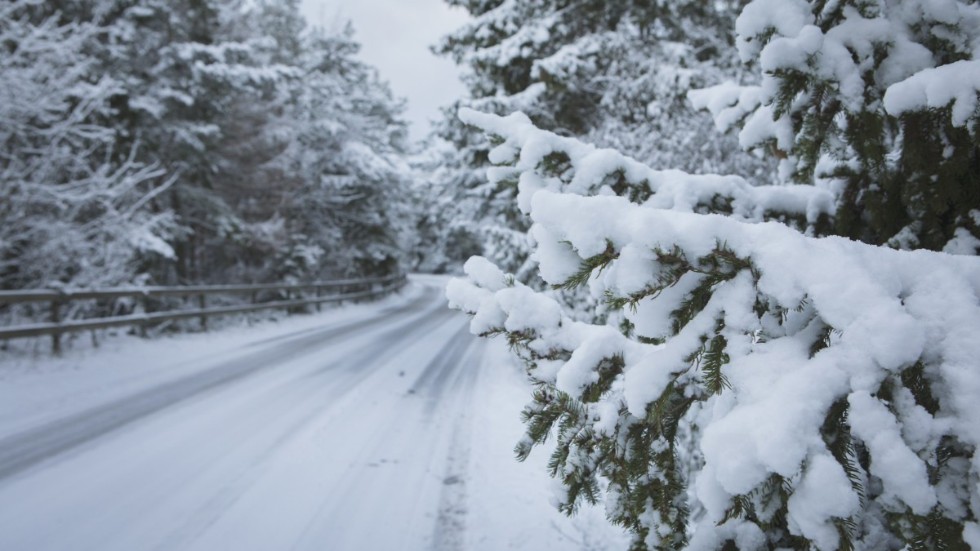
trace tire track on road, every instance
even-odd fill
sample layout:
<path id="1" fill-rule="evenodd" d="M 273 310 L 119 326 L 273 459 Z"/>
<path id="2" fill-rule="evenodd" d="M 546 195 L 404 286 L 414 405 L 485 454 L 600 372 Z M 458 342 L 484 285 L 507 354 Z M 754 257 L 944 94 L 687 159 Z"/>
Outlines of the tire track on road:
<path id="1" fill-rule="evenodd" d="M 422 397 L 427 399 L 426 412 L 430 414 L 438 404 L 442 396 L 466 367 L 462 365 L 470 349 L 478 342 L 470 336 L 468 324 L 462 326 L 451 338 L 448 344 L 425 368 L 407 393 Z"/>
<path id="2" fill-rule="evenodd" d="M 463 551 L 466 546 L 466 529 L 469 513 L 467 505 L 472 431 L 472 422 L 468 410 L 481 364 L 485 343 L 468 336 L 468 326 L 464 326 L 466 331 L 456 335 L 457 342 L 469 342 L 465 348 L 457 345 L 443 362 L 434 362 L 423 383 L 427 383 L 431 393 L 425 409 L 426 416 L 432 416 L 437 405 L 445 402 L 444 395 L 450 390 L 457 391 L 455 407 L 460 408 L 461 414 L 457 415 L 452 428 L 452 434 L 447 454 L 446 465 L 432 537 L 431 547 L 433 551 Z"/>
<path id="3" fill-rule="evenodd" d="M 229 482 L 216 491 L 215 495 L 192 514 L 188 515 L 189 521 L 184 527 L 178 528 L 155 549 L 167 549 L 182 548 L 193 542 L 214 525 L 241 496 L 247 492 L 283 447 L 312 423 L 316 422 L 326 406 L 330 406 L 329 397 L 344 395 L 380 369 L 403 350 L 403 343 L 428 332 L 460 315 L 440 304 L 417 317 L 372 337 L 372 343 L 385 343 L 384 347 L 364 346 L 353 355 L 285 383 L 273 391 L 278 394 L 290 389 L 303 391 L 290 396 L 294 418 L 286 426 L 276 427 L 280 433 L 246 468 L 230 477 Z M 323 379 L 326 374 L 334 375 L 335 379 Z M 339 371 L 343 377 L 336 377 Z"/>
<path id="4" fill-rule="evenodd" d="M 401 392 L 389 401 L 373 405 L 370 411 L 354 411 L 339 405 L 345 413 L 331 422 L 348 428 L 364 426 L 367 437 L 360 440 L 357 449 L 344 452 L 341 462 L 347 465 L 336 478 L 314 514 L 310 516 L 291 550 L 298 551 L 318 549 L 318 542 L 332 541 L 338 549 L 357 549 L 355 541 L 365 548 L 390 548 L 389 541 L 379 547 L 386 536 L 366 531 L 359 520 L 376 514 L 398 517 L 389 528 L 397 532 L 407 529 L 417 530 L 424 540 L 431 543 L 436 533 L 429 523 L 448 522 L 448 518 L 440 518 L 442 485 L 463 466 L 447 466 L 458 457 L 467 464 L 468 447 L 451 440 L 446 428 L 459 426 L 461 419 L 466 417 L 465 404 L 469 398 L 462 396 L 446 397 L 447 391 L 458 388 L 465 380 L 475 380 L 475 374 L 457 375 L 468 370 L 459 363 L 468 352 L 474 352 L 481 344 L 469 335 L 464 318 L 450 314 L 450 318 L 459 317 L 460 329 L 447 334 L 432 359 L 418 365 L 416 380 L 410 384 L 414 392 Z M 390 484 L 397 484 L 403 497 L 381 503 L 383 488 Z M 433 415 L 437 405 L 428 400 L 443 400 L 439 416 Z M 444 526 L 438 530 L 443 544 L 449 530 Z M 470 437 L 468 431 L 462 428 L 457 436 L 462 440 Z M 451 378 L 444 384 L 436 380 L 441 373 Z M 400 543 L 411 548 L 411 536 Z M 366 505 L 371 511 L 362 510 Z"/>

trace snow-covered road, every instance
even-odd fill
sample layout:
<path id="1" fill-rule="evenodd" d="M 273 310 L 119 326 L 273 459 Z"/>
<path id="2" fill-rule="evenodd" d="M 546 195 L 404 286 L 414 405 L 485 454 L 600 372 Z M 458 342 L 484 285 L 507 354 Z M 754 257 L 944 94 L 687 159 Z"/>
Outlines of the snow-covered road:
<path id="1" fill-rule="evenodd" d="M 0 521 L 0 549 L 13 551 L 80 550 L 414 550 L 607 548 L 614 540 L 593 509 L 573 521 L 560 516 L 548 505 L 542 455 L 529 465 L 514 462 L 510 450 L 521 429 L 517 414 L 526 394 L 519 371 L 508 363 L 502 351 L 468 335 L 464 318 L 446 308 L 439 279 L 416 278 L 408 290 L 385 301 L 213 336 L 197 335 L 91 351 L 83 361 L 52 361 L 27 368 L 0 364 Z"/>

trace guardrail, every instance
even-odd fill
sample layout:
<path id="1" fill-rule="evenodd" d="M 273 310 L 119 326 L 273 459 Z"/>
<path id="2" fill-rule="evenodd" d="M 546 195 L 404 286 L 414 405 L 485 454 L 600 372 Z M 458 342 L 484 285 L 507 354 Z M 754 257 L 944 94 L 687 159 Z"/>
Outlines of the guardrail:
<path id="1" fill-rule="evenodd" d="M 302 284 L 263 284 L 91 289 L 37 289 L 10 291 L 0 291 L 0 306 L 32 302 L 49 302 L 50 323 L 39 323 L 0 328 L 0 340 L 51 335 L 52 349 L 56 355 L 61 353 L 61 335 L 71 332 L 126 326 L 138 326 L 144 331 L 147 326 L 159 322 L 193 318 L 200 318 L 202 329 L 206 330 L 208 317 L 272 309 L 280 309 L 382 296 L 400 289 L 408 282 L 404 274 L 383 277 L 324 281 Z M 134 297 L 144 300 L 153 297 L 177 297 L 198 296 L 198 309 L 136 313 L 127 315 L 63 321 L 61 315 L 65 305 L 77 300 L 101 300 Z M 251 294 L 251 304 L 207 308 L 207 297 L 214 295 L 236 295 Z M 286 299 L 257 302 L 259 292 L 286 292 Z M 290 292 L 312 292 L 313 296 L 289 298 Z M 335 293 L 323 294 L 331 289 Z"/>

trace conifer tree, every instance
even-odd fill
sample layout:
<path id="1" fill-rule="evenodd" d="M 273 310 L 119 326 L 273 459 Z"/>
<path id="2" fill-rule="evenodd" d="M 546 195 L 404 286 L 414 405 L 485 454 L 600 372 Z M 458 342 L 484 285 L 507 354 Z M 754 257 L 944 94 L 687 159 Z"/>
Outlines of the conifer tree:
<path id="1" fill-rule="evenodd" d="M 99 27 L 91 23 L 66 21 L 57 14 L 47 13 L 37 3 L 17 0 L 0 6 L 0 82 L 0 210 L 0 289 L 68 285 L 115 285 L 136 283 L 147 275 L 139 268 L 149 258 L 172 258 L 173 250 L 167 243 L 177 228 L 171 213 L 153 211 L 148 205 L 162 190 L 155 183 L 162 175 L 158 167 L 140 162 L 137 149 L 116 142 L 115 129 L 107 121 L 113 116 L 112 101 L 122 86 L 118 80 L 99 71 L 99 60 L 95 55 L 100 35 Z M 162 181 L 163 190 L 172 182 Z"/>
<path id="2" fill-rule="evenodd" d="M 861 0 L 834 2 L 750 2 L 737 22 L 739 52 L 744 60 L 758 60 L 762 73 L 762 85 L 747 89 L 724 85 L 695 100 L 704 108 L 712 98 L 712 108 L 724 127 L 742 118 L 741 142 L 745 147 L 762 148 L 780 159 L 783 178 L 797 183 L 821 185 L 836 191 L 838 206 L 834 233 L 868 242 L 896 247 L 958 250 L 974 255 L 980 245 L 980 152 L 976 122 L 977 78 L 953 76 L 977 74 L 976 45 L 980 37 L 980 11 L 974 2 L 916 0 L 898 3 Z"/>
<path id="3" fill-rule="evenodd" d="M 145 1 L 140 10 L 129 9 L 116 25 L 121 38 L 109 52 L 114 58 L 113 69 L 127 76 L 127 94 L 118 98 L 121 113 L 128 116 L 127 137 L 142 143 L 146 157 L 179 176 L 167 198 L 167 206 L 178 215 L 186 230 L 174 244 L 178 255 L 170 277 L 183 282 L 240 278 L 243 271 L 269 264 L 265 257 L 272 243 L 254 247 L 264 241 L 262 227 L 280 202 L 262 167 L 278 152 L 267 137 L 268 114 L 281 109 L 281 91 L 294 76 L 288 67 L 263 59 L 247 29 L 241 3 L 234 0 L 191 1 L 184 3 Z"/>
<path id="4" fill-rule="evenodd" d="M 248 3 L 237 0 L 57 0 L 50 2 L 14 2 L 4 8 L 5 55 L 0 66 L 10 97 L 0 109 L 4 122 L 0 187 L 9 198 L 0 207 L 6 214 L 0 240 L 3 285 L 227 282 L 387 273 L 399 270 L 404 237 L 403 178 L 404 123 L 400 118 L 400 104 L 370 67 L 355 59 L 357 47 L 348 30 L 336 36 L 306 29 L 297 1 Z"/>
<path id="5" fill-rule="evenodd" d="M 980 549 L 980 373 L 975 370 L 980 326 L 980 271 L 971 230 L 976 208 L 940 202 L 918 206 L 912 197 L 971 197 L 977 187 L 969 174 L 952 169 L 974 153 L 980 113 L 976 73 L 973 40 L 975 6 L 962 2 L 856 3 L 754 1 L 746 6 L 737 23 L 742 54 L 757 55 L 765 76 L 761 87 L 723 86 L 692 95 L 693 102 L 712 111 L 723 128 L 740 122 L 742 144 L 768 144 L 784 172 L 805 185 L 753 185 L 746 179 L 651 169 L 629 157 L 535 128 L 528 117 L 461 112 L 461 118 L 490 136 L 491 182 L 517 182 L 519 208 L 527 217 L 538 274 L 553 290 L 534 290 L 480 257 L 466 262 L 466 277 L 449 284 L 450 303 L 472 314 L 471 331 L 484 336 L 503 336 L 524 362 L 536 390 L 524 413 L 528 433 L 515 449 L 520 457 L 552 438 L 550 473 L 560 481 L 559 509 L 571 514 L 584 502 L 605 501 L 609 519 L 634 534 L 634 549 Z M 894 205 L 880 198 L 906 195 L 904 233 L 918 240 L 899 243 L 872 211 Z M 915 170 L 957 174 L 927 194 L 902 160 L 915 140 L 944 144 L 943 149 L 916 146 Z M 935 54 L 948 46 L 914 46 L 925 30 L 960 47 L 961 57 Z M 593 300 L 569 307 L 555 291 L 577 288 Z M 926 242 L 929 215 L 948 224 L 942 238 Z M 948 252 L 894 251 L 880 243 L 926 246 Z M 800 74 L 825 83 L 799 89 Z M 837 232 L 862 238 L 866 243 L 835 237 L 817 237 Z M 826 29 L 812 23 L 826 17 L 839 22 Z M 894 135 L 880 129 L 896 122 Z M 868 211 L 852 217 L 855 204 Z"/>
<path id="6" fill-rule="evenodd" d="M 708 132 L 711 118 L 694 112 L 686 100 L 688 90 L 725 79 L 740 79 L 744 74 L 733 51 L 734 34 L 729 21 L 742 2 L 603 2 L 579 0 L 571 2 L 457 2 L 475 16 L 472 22 L 444 39 L 437 49 L 467 68 L 469 97 L 450 110 L 438 134 L 462 154 L 449 161 L 456 170 L 443 170 L 433 189 L 454 196 L 460 210 L 436 250 L 445 249 L 462 234 L 482 243 L 484 254 L 524 278 L 531 266 L 525 264 L 528 251 L 520 237 L 527 229 L 514 206 L 515 182 L 501 181 L 495 188 L 472 176 L 490 166 L 487 155 L 490 146 L 477 134 L 459 125 L 454 116 L 459 105 L 500 114 L 523 111 L 540 127 L 623 151 L 655 166 L 676 167 L 698 172 L 740 172 L 759 184 L 769 181 L 772 170 L 770 161 L 741 153 L 733 137 Z"/>
<path id="7" fill-rule="evenodd" d="M 401 269 L 408 228 L 408 195 L 405 175 L 408 170 L 404 160 L 406 125 L 401 118 L 402 106 L 374 69 L 355 58 L 360 46 L 353 38 L 353 29 L 349 25 L 337 34 L 316 29 L 301 35 L 302 54 L 297 60 L 302 86 L 287 111 L 290 122 L 289 139 L 279 163 L 281 172 L 299 179 L 298 185 L 287 199 L 284 207 L 290 233 L 295 236 L 288 251 L 318 251 L 319 261 L 305 266 L 306 275 L 380 275 L 393 273 Z"/>

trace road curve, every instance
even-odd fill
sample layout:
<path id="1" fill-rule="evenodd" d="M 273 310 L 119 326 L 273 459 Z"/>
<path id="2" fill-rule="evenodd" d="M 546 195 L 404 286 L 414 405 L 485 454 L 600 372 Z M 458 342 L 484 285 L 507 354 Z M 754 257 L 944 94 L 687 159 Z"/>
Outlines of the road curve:
<path id="1" fill-rule="evenodd" d="M 466 462 L 467 405 L 473 394 L 483 346 L 465 332 L 465 319 L 446 308 L 440 288 L 431 284 L 414 298 L 379 311 L 375 317 L 290 334 L 249 344 L 247 353 L 211 364 L 204 370 L 0 438 L 0 551 L 87 550 L 286 550 L 459 549 L 461 524 L 453 514 Z"/>

